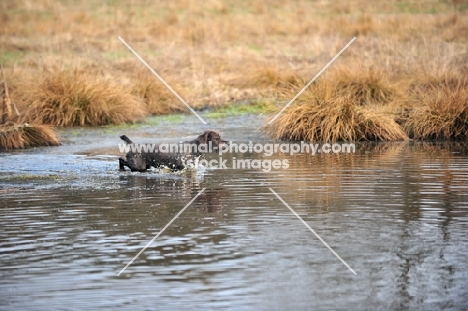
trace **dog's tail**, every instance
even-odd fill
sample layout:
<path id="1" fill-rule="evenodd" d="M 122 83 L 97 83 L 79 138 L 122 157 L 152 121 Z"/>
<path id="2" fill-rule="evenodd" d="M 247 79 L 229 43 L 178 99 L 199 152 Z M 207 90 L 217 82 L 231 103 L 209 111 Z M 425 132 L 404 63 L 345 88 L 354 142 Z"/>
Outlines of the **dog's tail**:
<path id="1" fill-rule="evenodd" d="M 123 135 L 119 137 L 128 144 L 133 144 L 133 143 L 126 135 Z"/>

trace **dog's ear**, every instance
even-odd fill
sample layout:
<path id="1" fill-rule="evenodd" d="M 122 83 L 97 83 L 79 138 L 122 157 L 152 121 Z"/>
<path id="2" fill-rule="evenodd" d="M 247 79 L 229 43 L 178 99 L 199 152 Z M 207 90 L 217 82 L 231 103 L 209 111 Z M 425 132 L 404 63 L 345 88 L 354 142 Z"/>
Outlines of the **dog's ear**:
<path id="1" fill-rule="evenodd" d="M 207 144 L 210 139 L 211 139 L 211 135 L 210 131 L 206 131 L 202 134 L 202 138 L 201 143 Z"/>

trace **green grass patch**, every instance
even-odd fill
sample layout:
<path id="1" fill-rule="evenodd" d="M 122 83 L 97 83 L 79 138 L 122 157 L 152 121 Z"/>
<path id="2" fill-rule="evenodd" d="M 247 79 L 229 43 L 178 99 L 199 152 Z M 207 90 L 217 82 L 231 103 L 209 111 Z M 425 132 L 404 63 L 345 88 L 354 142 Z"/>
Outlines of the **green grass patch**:
<path id="1" fill-rule="evenodd" d="M 401 2 L 397 2 L 396 5 L 398 12 L 398 13 L 415 14 L 431 14 L 442 13 L 446 12 L 445 8 L 442 6 L 437 7 L 434 5 L 430 5 L 418 3 Z"/>
<path id="2" fill-rule="evenodd" d="M 3 51 L 5 52 L 0 52 L 0 63 L 7 65 L 20 61 L 21 59 L 26 53 L 21 51 Z"/>
<path id="3" fill-rule="evenodd" d="M 167 124 L 175 124 L 181 122 L 189 115 L 185 114 L 166 114 L 168 115 L 154 116 L 147 117 L 146 121 L 132 124 L 128 124 L 112 125 L 101 127 L 104 129 L 104 133 L 115 133 L 120 132 L 123 130 L 143 128 L 150 126 L 152 127 Z"/>
<path id="4" fill-rule="evenodd" d="M 54 174 L 46 175 L 42 175 L 27 174 L 23 175 L 19 175 L 0 177 L 0 181 L 7 182 L 20 182 L 39 181 L 54 181 L 59 180 L 62 178 L 58 175 Z"/>
<path id="5" fill-rule="evenodd" d="M 147 118 L 146 122 L 142 124 L 146 125 L 150 125 L 153 126 L 162 124 L 167 123 L 177 123 L 183 120 L 187 115 L 185 114 L 166 114 L 168 115 L 155 116 Z"/>
<path id="6" fill-rule="evenodd" d="M 262 46 L 254 44 L 249 44 L 249 49 L 259 54 L 259 55 L 263 55 L 265 52 L 265 48 Z"/>
<path id="7" fill-rule="evenodd" d="M 106 52 L 102 54 L 102 55 L 108 59 L 113 60 L 117 60 L 125 58 L 127 58 L 131 55 L 127 49 L 121 49 L 116 51 L 110 52 Z"/>
<path id="8" fill-rule="evenodd" d="M 271 112 L 276 109 L 275 105 L 269 101 L 265 100 L 260 100 L 253 103 L 234 103 L 230 105 L 221 107 L 207 113 L 206 116 L 208 118 L 222 118 L 230 116 L 234 116 L 250 114 L 259 114 Z"/>

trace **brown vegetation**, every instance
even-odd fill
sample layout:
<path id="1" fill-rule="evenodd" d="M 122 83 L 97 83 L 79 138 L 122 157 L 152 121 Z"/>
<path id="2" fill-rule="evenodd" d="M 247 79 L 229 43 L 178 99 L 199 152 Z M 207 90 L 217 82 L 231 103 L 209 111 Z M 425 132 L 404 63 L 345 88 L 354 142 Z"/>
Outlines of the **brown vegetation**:
<path id="1" fill-rule="evenodd" d="M 128 89 L 109 80 L 95 75 L 89 75 L 85 70 L 57 70 L 50 73 L 45 73 L 40 81 L 33 81 L 22 93 L 22 103 L 24 107 L 25 115 L 29 122 L 43 124 L 49 124 L 57 126 L 95 126 L 113 124 L 132 123 L 142 119 L 147 114 L 143 102 L 138 98 L 131 95 Z"/>
<path id="2" fill-rule="evenodd" d="M 0 60 L 15 78 L 14 92 L 18 107 L 32 120 L 61 126 L 110 124 L 142 120 L 147 115 L 188 111 L 186 107 L 153 76 L 116 37 L 121 36 L 192 106 L 198 109 L 250 101 L 269 100 L 284 104 L 294 96 L 299 86 L 313 77 L 354 35 L 358 38 L 317 81 L 327 79 L 333 93 L 323 101 L 317 102 L 312 91 L 299 98 L 279 121 L 278 133 L 269 131 L 276 137 L 293 140 L 300 136 L 316 139 L 403 139 L 399 126 L 411 137 L 422 139 L 461 139 L 466 123 L 463 89 L 444 86 L 442 82 L 418 95 L 414 93 L 415 87 L 423 88 L 428 74 L 448 72 L 466 76 L 468 72 L 468 7 L 464 1 L 419 1 L 415 2 L 383 1 L 372 3 L 360 0 L 346 2 L 322 1 L 232 0 L 195 2 L 191 0 L 149 2 L 120 0 L 108 2 L 7 0 L 0 3 L 0 54 Z M 304 113 L 309 117 L 300 119 L 298 113 Z M 324 128 L 307 128 L 307 124 Z"/>
<path id="3" fill-rule="evenodd" d="M 336 88 L 340 95 L 351 97 L 355 103 L 360 105 L 387 104 L 395 98 L 396 90 L 389 80 L 389 78 L 382 71 L 378 71 L 374 69 L 366 69 L 364 68 L 353 71 L 347 68 L 339 70 L 335 73 Z"/>
<path id="4" fill-rule="evenodd" d="M 320 141 L 357 141 L 361 140 L 378 141 L 395 141 L 408 139 L 406 135 L 399 125 L 390 117 L 382 114 L 371 106 L 379 102 L 383 91 L 379 88 L 369 88 L 367 84 L 348 85 L 356 91 L 343 93 L 343 87 L 347 80 L 346 75 L 344 80 L 340 80 L 338 75 L 328 79 L 323 79 L 305 91 L 298 100 L 277 118 L 271 125 L 266 127 L 267 132 L 276 138 L 291 140 Z M 298 93 L 299 89 L 291 89 L 285 92 L 291 98 Z M 376 99 L 369 98 L 365 105 L 361 104 L 368 96 L 376 96 Z M 368 93 L 369 89 L 376 93 Z"/>
<path id="5" fill-rule="evenodd" d="M 17 124 L 13 122 L 21 118 L 21 115 L 15 103 L 10 95 L 9 89 L 3 66 L 1 67 L 2 75 L 2 80 L 0 88 L 0 150 L 7 149 L 19 149 L 29 147 L 59 145 L 60 143 L 54 130 L 50 125 L 30 125 L 26 123 L 22 124 Z"/>
<path id="6" fill-rule="evenodd" d="M 159 115 L 173 113 L 180 113 L 185 111 L 185 107 L 167 87 L 150 72 L 144 72 L 140 71 L 136 76 L 132 89 L 132 94 L 139 98 L 143 99 L 145 104 L 147 113 L 154 115 Z M 172 88 L 176 84 L 171 81 L 167 81 Z"/>
<path id="7" fill-rule="evenodd" d="M 0 126 L 0 149 L 20 149 L 39 146 L 52 146 L 59 145 L 60 142 L 53 128 L 47 125 L 37 125 L 21 124 L 21 125 L 10 123 Z"/>
<path id="8" fill-rule="evenodd" d="M 453 77 L 434 78 L 430 81 L 416 86 L 412 93 L 415 107 L 409 116 L 405 124 L 405 128 L 412 138 L 428 140 L 462 140 L 468 138 L 468 77 L 452 76 Z"/>

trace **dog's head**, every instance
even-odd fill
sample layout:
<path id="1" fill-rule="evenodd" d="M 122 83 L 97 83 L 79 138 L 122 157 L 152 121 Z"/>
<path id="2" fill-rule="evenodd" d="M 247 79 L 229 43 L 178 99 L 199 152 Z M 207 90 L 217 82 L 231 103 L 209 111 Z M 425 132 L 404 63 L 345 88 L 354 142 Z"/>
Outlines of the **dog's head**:
<path id="1" fill-rule="evenodd" d="M 215 150 L 221 147 L 225 147 L 228 143 L 227 141 L 221 139 L 221 136 L 219 132 L 211 130 L 206 131 L 197 137 L 193 142 L 199 145 L 202 144 L 208 144 L 211 140 L 212 146 Z"/>

